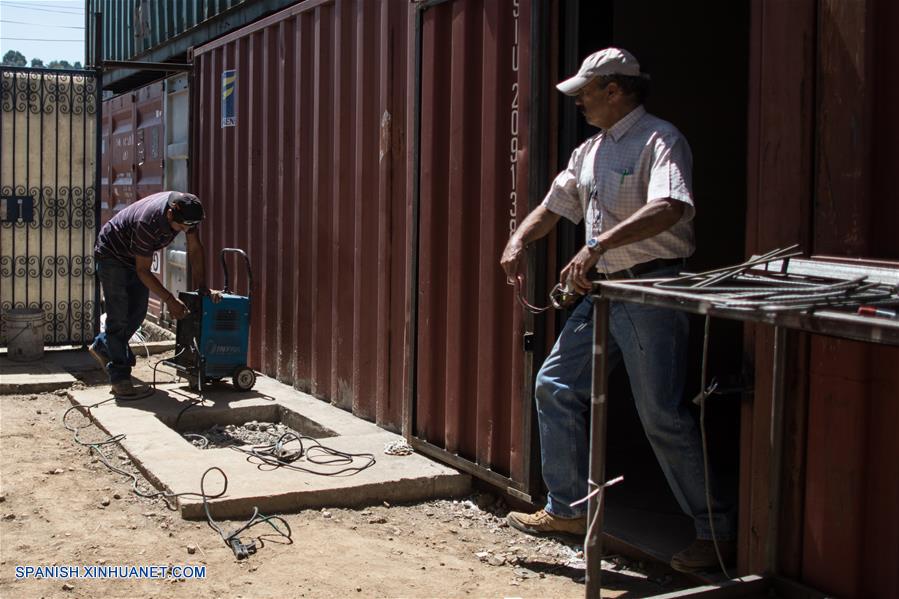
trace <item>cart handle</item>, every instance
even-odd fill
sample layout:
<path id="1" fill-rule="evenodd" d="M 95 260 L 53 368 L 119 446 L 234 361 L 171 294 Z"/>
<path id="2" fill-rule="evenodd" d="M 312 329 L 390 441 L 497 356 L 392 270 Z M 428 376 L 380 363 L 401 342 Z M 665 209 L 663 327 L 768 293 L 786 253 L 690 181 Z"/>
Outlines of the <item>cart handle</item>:
<path id="1" fill-rule="evenodd" d="M 248 293 L 248 298 L 250 297 L 252 288 L 252 271 L 250 261 L 246 253 L 242 249 L 234 248 L 223 248 L 220 253 L 220 256 L 224 274 L 224 287 L 223 291 L 227 293 L 231 292 L 229 284 L 229 274 L 225 258 L 225 253 L 235 253 L 241 255 L 245 260 L 248 277 L 249 286 Z"/>

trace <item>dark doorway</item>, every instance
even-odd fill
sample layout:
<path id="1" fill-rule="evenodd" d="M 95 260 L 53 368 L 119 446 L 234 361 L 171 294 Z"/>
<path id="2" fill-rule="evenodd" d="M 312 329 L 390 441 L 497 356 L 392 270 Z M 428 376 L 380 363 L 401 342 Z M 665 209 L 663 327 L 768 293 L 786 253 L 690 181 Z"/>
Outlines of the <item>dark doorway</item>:
<path id="1" fill-rule="evenodd" d="M 652 92 L 645 106 L 652 113 L 677 125 L 689 142 L 693 152 L 697 251 L 688 264 L 693 272 L 744 260 L 746 192 L 746 169 L 749 1 L 721 2 L 660 3 L 650 0 L 584 0 L 558 3 L 560 77 L 572 75 L 586 55 L 611 44 L 631 50 L 652 78 Z M 608 491 L 606 531 L 663 560 L 693 540 L 693 522 L 680 511 L 647 442 L 633 406 L 625 373 L 620 368 L 611 381 L 607 479 L 623 473 L 626 482 Z M 739 391 L 714 397 L 709 403 L 706 416 L 710 460 L 716 481 L 735 499 L 739 461 Z M 742 365 L 742 327 L 736 323 L 712 322 L 709 373 L 737 388 Z M 573 148 L 597 131 L 582 120 L 570 98 L 559 101 L 559 169 L 565 165 Z M 703 322 L 697 318 L 692 321 L 687 401 L 699 390 Z M 584 241 L 584 228 L 568 225 L 556 241 L 559 260 L 563 266 Z"/>

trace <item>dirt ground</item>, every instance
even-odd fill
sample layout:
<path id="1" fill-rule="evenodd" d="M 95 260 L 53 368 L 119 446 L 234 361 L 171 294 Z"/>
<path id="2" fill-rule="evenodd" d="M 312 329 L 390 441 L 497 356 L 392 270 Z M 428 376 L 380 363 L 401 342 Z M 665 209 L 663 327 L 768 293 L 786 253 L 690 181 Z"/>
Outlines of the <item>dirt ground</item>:
<path id="1" fill-rule="evenodd" d="M 88 448 L 75 443 L 72 433 L 64 428 L 61 418 L 70 404 L 63 392 L 0 396 L 0 596 L 11 598 L 40 597 L 280 597 L 584 597 L 582 547 L 525 536 L 505 525 L 506 502 L 483 491 L 463 500 L 439 500 L 409 505 L 378 505 L 349 509 L 322 508 L 283 516 L 292 529 L 292 544 L 279 543 L 265 524 L 252 528 L 249 538 L 264 535 L 257 553 L 240 562 L 207 523 L 185 521 L 161 499 L 142 499 L 132 492 L 130 479 L 107 469 Z M 136 565 L 205 565 L 204 579 L 16 579 L 17 566 L 57 566 Z M 603 580 L 609 596 L 642 597 L 673 591 L 688 584 L 664 566 L 610 558 Z M 151 362 L 142 357 L 135 375 L 143 380 L 151 380 L 149 365 L 160 358 L 154 355 Z M 88 386 L 104 384 L 100 370 L 78 374 Z M 93 426 L 79 433 L 93 442 L 105 436 Z M 239 522 L 225 522 L 224 529 L 231 531 Z M 112 445 L 107 453 L 115 460 L 118 453 Z M 76 412 L 73 422 L 84 423 Z"/>

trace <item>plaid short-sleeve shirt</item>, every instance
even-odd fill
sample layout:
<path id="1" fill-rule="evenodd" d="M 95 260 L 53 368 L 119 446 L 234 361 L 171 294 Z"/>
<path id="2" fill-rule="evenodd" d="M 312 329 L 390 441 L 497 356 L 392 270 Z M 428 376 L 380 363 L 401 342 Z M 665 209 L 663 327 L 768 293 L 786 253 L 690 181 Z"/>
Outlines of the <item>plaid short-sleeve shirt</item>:
<path id="1" fill-rule="evenodd" d="M 647 239 L 604 252 L 597 265 L 599 272 L 611 273 L 658 258 L 678 258 L 691 256 L 695 248 L 692 221 L 695 212 L 692 191 L 692 154 L 686 139 L 673 125 L 646 112 L 644 106 L 639 106 L 609 129 L 600 132 L 575 149 L 565 170 L 558 174 L 542 203 L 547 209 L 568 219 L 576 224 L 586 218 L 586 239 L 593 237 L 614 227 L 651 201 L 668 198 L 685 203 L 686 209 L 681 220 L 669 229 Z"/>

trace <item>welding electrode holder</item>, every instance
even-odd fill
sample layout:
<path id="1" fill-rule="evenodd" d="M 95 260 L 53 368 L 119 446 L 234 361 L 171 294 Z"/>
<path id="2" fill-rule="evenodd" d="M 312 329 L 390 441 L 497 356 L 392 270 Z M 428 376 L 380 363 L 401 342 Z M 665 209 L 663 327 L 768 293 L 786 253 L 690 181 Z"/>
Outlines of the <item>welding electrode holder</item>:
<path id="1" fill-rule="evenodd" d="M 257 548 L 254 540 L 245 545 L 238 537 L 230 537 L 228 542 L 237 560 L 247 559 L 250 555 L 256 553 Z"/>
<path id="2" fill-rule="evenodd" d="M 554 308 L 561 310 L 565 310 L 572 309 L 584 295 L 570 288 L 567 283 L 565 286 L 560 284 L 556 284 L 550 293 L 550 300 Z"/>

